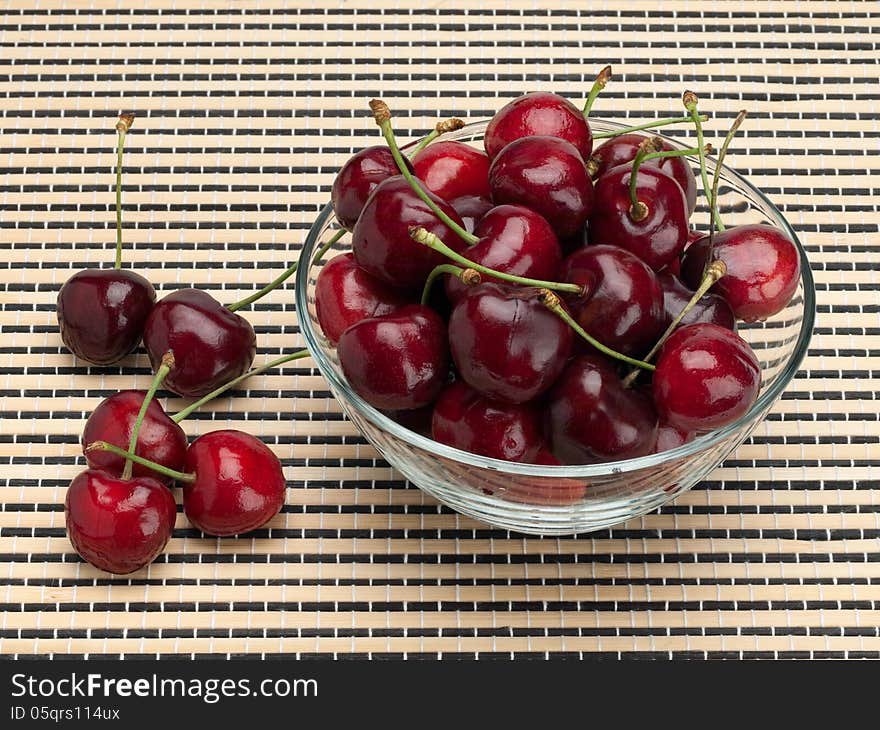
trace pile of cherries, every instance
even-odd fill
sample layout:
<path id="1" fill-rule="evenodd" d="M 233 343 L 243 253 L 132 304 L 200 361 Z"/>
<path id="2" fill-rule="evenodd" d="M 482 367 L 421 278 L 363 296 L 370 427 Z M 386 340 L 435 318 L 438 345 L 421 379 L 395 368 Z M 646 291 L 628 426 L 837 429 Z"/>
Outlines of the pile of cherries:
<path id="1" fill-rule="evenodd" d="M 742 417 L 757 399 L 762 369 L 750 345 L 737 334 L 737 319 L 753 323 L 783 310 L 798 287 L 800 263 L 797 247 L 782 231 L 764 224 L 724 228 L 717 207 L 718 173 L 710 186 L 698 99 L 691 91 L 684 94 L 685 115 L 594 137 L 588 118 L 591 104 L 611 74 L 603 69 L 583 110 L 554 93 L 528 93 L 501 107 L 486 127 L 483 151 L 460 141 L 427 139 L 406 158 L 395 143 L 388 106 L 376 99 L 369 105 L 387 143 L 359 151 L 343 166 L 332 188 L 332 204 L 341 229 L 332 242 L 351 232 L 351 252 L 337 255 L 324 265 L 316 281 L 316 315 L 351 388 L 372 406 L 441 443 L 487 457 L 532 464 L 590 464 L 627 459 L 673 448 Z M 695 126 L 698 147 L 681 151 L 640 130 L 680 122 Z M 711 219 L 708 234 L 698 233 L 689 223 L 697 201 L 697 180 L 685 156 L 697 156 Z M 726 137 L 717 167 L 744 116 L 742 112 Z"/>

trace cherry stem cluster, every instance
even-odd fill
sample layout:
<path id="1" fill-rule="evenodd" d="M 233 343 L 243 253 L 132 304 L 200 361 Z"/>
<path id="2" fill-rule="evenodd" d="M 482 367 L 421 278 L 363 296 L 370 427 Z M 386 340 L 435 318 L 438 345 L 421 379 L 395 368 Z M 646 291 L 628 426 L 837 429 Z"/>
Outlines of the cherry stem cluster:
<path id="1" fill-rule="evenodd" d="M 438 277 L 442 275 L 447 274 L 454 276 L 467 286 L 474 286 L 480 283 L 482 278 L 479 272 L 472 268 L 463 268 L 449 264 L 442 264 L 435 267 L 428 276 L 424 285 L 421 298 L 421 304 L 425 305 L 428 303 L 433 284 Z"/>
<path id="2" fill-rule="evenodd" d="M 163 355 L 160 365 L 144 398 L 132 428 L 125 464 L 121 475 L 123 480 L 131 479 L 133 466 L 132 457 L 135 453 L 140 430 L 150 404 L 154 398 L 158 389 L 170 370 L 174 368 L 175 364 L 173 352 L 169 350 Z"/>
<path id="3" fill-rule="evenodd" d="M 649 160 L 695 155 L 701 153 L 699 149 L 693 148 L 678 150 L 661 150 L 662 140 L 656 137 L 647 139 L 641 146 L 632 164 L 629 183 L 629 188 L 631 204 L 629 214 L 632 219 L 637 222 L 645 219 L 649 214 L 648 206 L 643 202 L 638 200 L 637 194 L 638 172 L 641 165 Z M 710 151 L 712 148 L 707 146 Z"/>
<path id="4" fill-rule="evenodd" d="M 685 117 L 677 117 L 663 118 L 655 120 L 638 125 L 621 128 L 621 129 L 604 132 L 593 135 L 593 140 L 610 138 L 645 130 L 653 129 L 678 124 L 692 121 L 692 117 L 689 116 Z M 699 115 L 700 120 L 704 122 L 709 120 L 707 115 Z"/>
<path id="5" fill-rule="evenodd" d="M 116 248 L 114 269 L 121 269 L 122 263 L 122 165 L 124 144 L 127 134 L 133 124 L 134 114 L 127 113 L 120 115 L 116 125 L 116 129 L 118 134 L 116 176 Z"/>
<path id="6" fill-rule="evenodd" d="M 181 472 L 174 470 L 152 461 L 125 451 L 117 446 L 104 441 L 94 441 L 86 449 L 87 452 L 98 451 L 107 451 L 118 456 L 124 457 L 138 464 L 177 481 L 186 482 L 192 482 L 196 480 L 196 475 Z"/>
<path id="7" fill-rule="evenodd" d="M 700 150 L 699 156 L 701 180 L 704 194 L 718 230 L 724 231 L 724 226 L 721 220 L 719 212 L 714 204 L 714 197 L 709 184 L 706 166 L 706 155 L 703 149 L 704 143 L 704 137 L 702 123 L 705 119 L 698 113 L 698 97 L 693 91 L 685 91 L 682 97 L 683 105 L 688 112 L 689 116 L 695 127 L 697 138 L 697 145 Z"/>

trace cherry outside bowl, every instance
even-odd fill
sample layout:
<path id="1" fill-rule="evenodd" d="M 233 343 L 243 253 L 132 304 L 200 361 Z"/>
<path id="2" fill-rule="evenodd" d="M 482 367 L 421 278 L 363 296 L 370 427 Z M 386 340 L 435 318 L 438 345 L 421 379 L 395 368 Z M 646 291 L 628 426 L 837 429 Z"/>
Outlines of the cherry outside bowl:
<path id="1" fill-rule="evenodd" d="M 301 252 L 296 280 L 297 309 L 306 345 L 347 416 L 392 466 L 411 482 L 456 511 L 497 527 L 531 534 L 566 535 L 603 529 L 654 510 L 704 480 L 760 423 L 796 373 L 806 353 L 814 323 L 815 289 L 806 254 L 791 226 L 773 204 L 745 179 L 724 165 L 720 176 L 719 205 L 726 226 L 763 222 L 780 228 L 798 245 L 802 266 L 798 289 L 787 307 L 764 323 L 740 324 L 739 333 L 753 346 L 762 368 L 762 387 L 757 401 L 744 416 L 727 426 L 684 445 L 662 453 L 617 462 L 582 466 L 523 465 L 487 458 L 445 446 L 400 425 L 362 400 L 347 384 L 334 348 L 322 332 L 315 311 L 315 282 L 323 264 L 333 256 L 351 249 L 347 235 L 326 254 L 322 264 L 310 265 L 315 252 L 340 228 L 329 204 L 318 214 Z M 466 142 L 480 149 L 487 122 L 478 122 L 441 137 Z M 709 217 L 702 196 L 691 220 L 704 229 Z M 590 118 L 594 134 L 619 129 L 622 125 Z M 677 150 L 685 146 L 665 136 Z M 553 499 L 554 494 L 575 495 L 566 499 Z M 547 495 L 548 499 L 533 499 L 534 494 Z M 710 180 L 715 165 L 709 162 Z M 688 158 L 694 168 L 699 161 Z"/>

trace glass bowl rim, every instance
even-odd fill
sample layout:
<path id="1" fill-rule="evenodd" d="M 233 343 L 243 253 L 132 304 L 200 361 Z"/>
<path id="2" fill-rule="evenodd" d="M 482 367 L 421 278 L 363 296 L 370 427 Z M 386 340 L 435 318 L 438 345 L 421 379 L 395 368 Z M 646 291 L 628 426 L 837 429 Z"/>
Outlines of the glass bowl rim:
<path id="1" fill-rule="evenodd" d="M 727 165 L 722 165 L 723 173 L 762 201 L 782 223 L 785 232 L 795 244 L 800 256 L 801 280 L 804 293 L 803 316 L 796 346 L 784 368 L 773 383 L 764 390 L 749 410 L 734 422 L 673 449 L 630 459 L 586 465 L 566 465 L 558 466 L 523 464 L 481 456 L 442 444 L 406 428 L 366 402 L 342 379 L 324 353 L 308 315 L 297 319 L 307 347 L 321 374 L 353 404 L 357 411 L 375 426 L 410 445 L 438 457 L 474 467 L 529 477 L 560 478 L 587 478 L 621 474 L 658 466 L 695 455 L 723 441 L 753 421 L 779 397 L 799 370 L 808 348 L 815 321 L 815 286 L 806 251 L 787 219 L 767 196 L 745 178 Z M 321 231 L 333 215 L 332 205 L 328 202 L 319 213 L 309 231 L 299 256 L 295 284 L 296 313 L 308 312 L 308 278 L 312 267 L 311 260 Z M 443 135 L 437 139 L 455 139 L 481 133 L 489 120 L 470 122 L 455 132 Z M 597 129 L 608 131 L 627 128 L 627 124 L 591 118 Z M 678 148 L 685 148 L 678 139 L 661 134 L 662 138 Z M 405 145 L 404 149 L 412 148 L 420 139 Z"/>

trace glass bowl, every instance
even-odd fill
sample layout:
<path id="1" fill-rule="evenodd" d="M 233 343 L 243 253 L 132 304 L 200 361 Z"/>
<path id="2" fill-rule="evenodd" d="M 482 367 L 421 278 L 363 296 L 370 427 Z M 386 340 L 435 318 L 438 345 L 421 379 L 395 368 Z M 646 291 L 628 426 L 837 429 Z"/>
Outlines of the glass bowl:
<path id="1" fill-rule="evenodd" d="M 530 534 L 569 535 L 605 528 L 654 510 L 700 482 L 749 436 L 794 377 L 807 350 L 814 322 L 815 299 L 814 284 L 805 251 L 786 219 L 762 193 L 736 172 L 722 165 L 719 193 L 720 209 L 727 226 L 763 222 L 783 229 L 798 247 L 801 258 L 801 278 L 796 294 L 785 309 L 763 323 L 741 324 L 739 332 L 754 348 L 762 367 L 762 386 L 758 399 L 743 418 L 673 450 L 633 459 L 585 466 L 552 466 L 526 465 L 487 458 L 440 444 L 398 423 L 363 401 L 347 384 L 334 349 L 322 333 L 315 310 L 315 283 L 321 267 L 334 255 L 351 249 L 346 237 L 330 249 L 318 265 L 310 265 L 315 253 L 338 229 L 330 204 L 325 206 L 312 226 L 300 255 L 296 283 L 296 301 L 300 325 L 308 349 L 348 417 L 385 459 L 413 484 L 456 511 L 496 527 Z M 481 146 L 487 122 L 477 122 L 442 137 Z M 594 133 L 617 130 L 624 125 L 590 118 Z M 705 208 L 694 213 L 696 218 L 709 219 Z M 684 145 L 664 136 L 676 149 Z M 715 167 L 709 160 L 710 180 Z M 698 159 L 689 160 L 697 168 Z"/>

